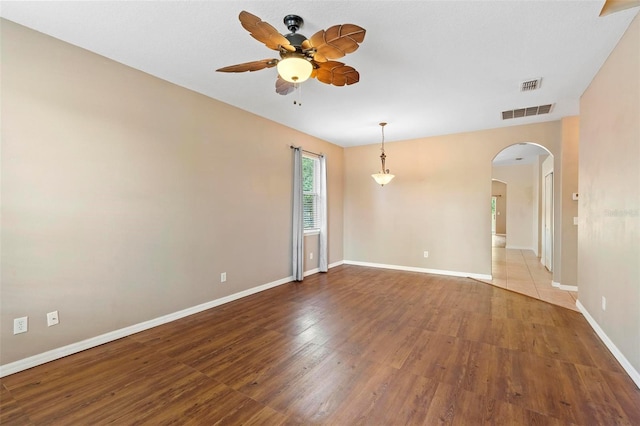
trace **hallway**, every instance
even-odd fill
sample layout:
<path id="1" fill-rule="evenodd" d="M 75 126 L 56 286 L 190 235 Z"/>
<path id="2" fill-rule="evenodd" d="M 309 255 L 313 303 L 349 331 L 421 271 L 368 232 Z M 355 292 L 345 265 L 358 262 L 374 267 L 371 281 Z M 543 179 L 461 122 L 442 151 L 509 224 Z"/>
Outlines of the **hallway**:
<path id="1" fill-rule="evenodd" d="M 539 258 L 530 250 L 508 249 L 501 247 L 492 247 L 492 280 L 486 280 L 487 283 L 523 294 L 560 306 L 577 311 L 576 302 L 578 296 L 577 292 L 560 290 L 551 286 L 552 275 L 540 262 Z"/>

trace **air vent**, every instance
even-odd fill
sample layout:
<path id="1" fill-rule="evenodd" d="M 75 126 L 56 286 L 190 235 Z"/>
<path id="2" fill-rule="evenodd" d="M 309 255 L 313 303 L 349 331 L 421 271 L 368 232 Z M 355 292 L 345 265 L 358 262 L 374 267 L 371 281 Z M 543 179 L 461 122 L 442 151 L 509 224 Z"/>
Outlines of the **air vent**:
<path id="1" fill-rule="evenodd" d="M 538 114 L 544 114 L 549 113 L 552 107 L 552 104 L 548 104 L 546 105 L 542 105 L 538 107 Z"/>
<path id="2" fill-rule="evenodd" d="M 540 88 L 541 84 L 541 78 L 536 78 L 538 79 L 534 79 L 522 82 L 520 87 L 520 91 L 523 92 L 536 90 Z"/>
<path id="3" fill-rule="evenodd" d="M 553 105 L 554 104 L 545 104 L 547 105 L 534 106 L 530 107 L 504 111 L 502 113 L 502 119 L 505 120 L 515 118 L 527 117 L 549 113 Z"/>

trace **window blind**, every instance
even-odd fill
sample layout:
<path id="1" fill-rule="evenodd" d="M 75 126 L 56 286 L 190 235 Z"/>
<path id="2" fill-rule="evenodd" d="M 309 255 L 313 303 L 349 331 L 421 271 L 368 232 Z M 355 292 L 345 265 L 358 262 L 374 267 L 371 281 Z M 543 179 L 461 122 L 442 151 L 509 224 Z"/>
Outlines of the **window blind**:
<path id="1" fill-rule="evenodd" d="M 319 162 L 317 158 L 303 156 L 303 219 L 304 229 L 315 229 L 319 228 L 318 217 L 319 179 Z"/>

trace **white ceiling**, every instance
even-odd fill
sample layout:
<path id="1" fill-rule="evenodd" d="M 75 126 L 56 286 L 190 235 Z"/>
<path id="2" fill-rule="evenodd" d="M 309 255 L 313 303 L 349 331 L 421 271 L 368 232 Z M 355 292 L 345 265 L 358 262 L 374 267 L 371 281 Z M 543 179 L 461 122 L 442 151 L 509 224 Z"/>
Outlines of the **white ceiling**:
<path id="1" fill-rule="evenodd" d="M 170 1 L 0 2 L 0 16 L 92 51 L 145 72 L 325 140 L 344 146 L 379 144 L 379 121 L 387 121 L 386 140 L 391 141 L 553 120 L 579 113 L 579 98 L 631 22 L 638 7 L 598 18 L 604 0 L 562 1 L 313 1 Z M 302 84 L 302 106 L 293 105 L 293 96 L 278 96 L 274 90 L 276 68 L 250 73 L 234 74 L 216 73 L 215 69 L 228 65 L 279 56 L 249 36 L 237 20 L 240 10 L 247 10 L 273 25 L 283 33 L 288 32 L 281 20 L 288 14 L 299 14 L 306 22 L 299 32 L 309 37 L 317 31 L 336 24 L 355 23 L 368 30 L 360 49 L 340 60 L 360 71 L 360 83 L 351 86 L 335 87 L 312 80 Z M 555 104 L 550 114 L 502 121 L 500 111 L 550 103 Z M 520 82 L 542 76 L 542 88 L 532 92 L 519 92 Z"/>

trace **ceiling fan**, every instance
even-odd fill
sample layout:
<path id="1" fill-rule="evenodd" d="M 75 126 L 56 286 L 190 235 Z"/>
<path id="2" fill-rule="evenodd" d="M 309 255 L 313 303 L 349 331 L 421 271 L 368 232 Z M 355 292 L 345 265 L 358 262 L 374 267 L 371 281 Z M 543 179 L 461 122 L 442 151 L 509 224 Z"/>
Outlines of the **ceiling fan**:
<path id="1" fill-rule="evenodd" d="M 291 33 L 284 35 L 280 34 L 274 27 L 248 12 L 242 11 L 239 15 L 239 19 L 242 25 L 251 35 L 255 39 L 264 44 L 269 48 L 279 52 L 280 59 L 274 58 L 254 61 L 225 67 L 215 70 L 219 72 L 231 72 L 236 73 L 248 71 L 252 72 L 267 68 L 277 67 L 278 75 L 275 86 L 277 94 L 286 95 L 292 92 L 298 84 L 310 78 L 314 78 L 326 84 L 341 86 L 354 84 L 359 81 L 359 72 L 352 67 L 333 60 L 344 56 L 357 50 L 365 35 L 365 29 L 353 24 L 345 24 L 332 26 L 326 30 L 320 30 L 308 39 L 304 35 L 297 33 L 304 20 L 298 15 L 286 15 L 283 21 Z"/>

